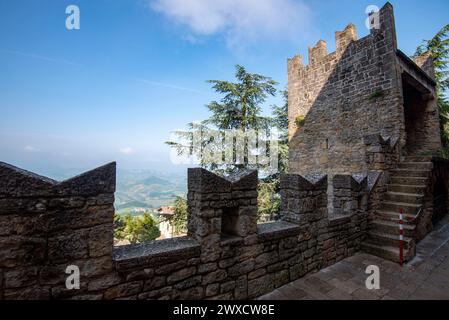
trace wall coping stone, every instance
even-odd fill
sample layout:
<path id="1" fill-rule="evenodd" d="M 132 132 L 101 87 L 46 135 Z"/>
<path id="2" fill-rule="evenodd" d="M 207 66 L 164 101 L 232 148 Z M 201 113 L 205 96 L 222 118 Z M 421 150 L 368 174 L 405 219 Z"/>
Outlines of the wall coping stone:
<path id="1" fill-rule="evenodd" d="M 369 171 L 367 176 L 368 182 L 368 192 L 371 192 L 380 180 L 381 177 L 383 173 L 382 171 Z"/>
<path id="2" fill-rule="evenodd" d="M 143 264 L 149 266 L 157 266 L 163 264 L 197 256 L 200 254 L 200 244 L 195 240 L 186 236 L 184 237 L 180 237 L 154 241 L 148 243 L 134 244 L 117 247 L 114 248 L 113 259 L 116 265 L 118 271 L 124 271 L 135 268 L 141 268 Z"/>
<path id="3" fill-rule="evenodd" d="M 61 196 L 91 196 L 106 193 L 114 193 L 116 186 L 116 163 L 112 162 L 63 181 L 57 181 L 28 171 L 0 161 L 0 198 L 6 197 L 11 198 L 23 197 L 24 198 Z"/>
<path id="4" fill-rule="evenodd" d="M 283 221 L 274 222 L 261 224 L 258 225 L 258 236 L 261 241 L 265 241 L 274 240 L 296 235 L 300 233 L 300 227 L 295 224 Z"/>

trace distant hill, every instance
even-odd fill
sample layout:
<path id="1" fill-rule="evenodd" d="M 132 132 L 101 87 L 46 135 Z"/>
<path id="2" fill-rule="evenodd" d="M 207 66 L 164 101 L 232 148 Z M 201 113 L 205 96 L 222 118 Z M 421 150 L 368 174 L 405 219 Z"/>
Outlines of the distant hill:
<path id="1" fill-rule="evenodd" d="M 186 176 L 182 175 L 158 173 L 159 172 L 140 170 L 119 170 L 117 174 L 117 186 L 115 206 L 117 211 L 121 214 L 131 212 L 135 209 L 146 209 L 150 210 L 159 208 L 161 206 L 173 204 L 177 196 L 185 196 L 186 192 Z"/>
<path id="2" fill-rule="evenodd" d="M 150 207 L 146 203 L 135 200 L 133 200 L 131 201 L 122 203 L 121 205 L 117 205 L 115 208 L 116 210 L 120 210 L 128 208 L 145 208 Z"/>
<path id="3" fill-rule="evenodd" d="M 155 176 L 151 176 L 147 178 L 140 181 L 139 183 L 146 185 L 171 185 L 172 183 L 164 179 Z"/>

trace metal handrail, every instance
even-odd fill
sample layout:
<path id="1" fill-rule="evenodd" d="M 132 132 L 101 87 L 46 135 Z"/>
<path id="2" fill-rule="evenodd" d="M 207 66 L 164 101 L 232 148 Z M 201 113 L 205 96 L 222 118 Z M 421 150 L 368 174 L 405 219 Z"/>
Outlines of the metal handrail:
<path id="1" fill-rule="evenodd" d="M 419 215 L 421 214 L 422 210 L 423 207 L 421 206 L 417 213 L 416 213 L 412 219 L 407 219 L 407 221 L 411 222 L 416 221 Z"/>

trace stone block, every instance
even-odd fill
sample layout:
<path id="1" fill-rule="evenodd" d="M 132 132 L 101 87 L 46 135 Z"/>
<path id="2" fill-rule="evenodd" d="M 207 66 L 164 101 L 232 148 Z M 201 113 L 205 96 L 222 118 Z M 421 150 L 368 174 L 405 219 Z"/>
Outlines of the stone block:
<path id="1" fill-rule="evenodd" d="M 28 267 L 17 268 L 10 270 L 4 272 L 4 283 L 3 285 L 5 289 L 17 288 L 22 287 L 27 287 L 35 285 L 38 283 L 38 268 L 34 266 Z"/>
<path id="2" fill-rule="evenodd" d="M 104 292 L 104 299 L 109 300 L 128 296 L 137 294 L 141 292 L 142 291 L 143 281 L 135 281 L 133 282 L 129 282 L 117 285 L 108 289 Z"/>
<path id="3" fill-rule="evenodd" d="M 166 285 L 166 277 L 164 276 L 154 276 L 152 279 L 145 281 L 144 286 L 144 291 L 150 291 L 161 288 L 162 287 Z"/>
<path id="4" fill-rule="evenodd" d="M 169 285 L 174 283 L 185 279 L 195 274 L 196 274 L 196 267 L 188 267 L 172 273 L 167 277 L 167 282 Z"/>
<path id="5" fill-rule="evenodd" d="M 206 285 L 223 281 L 224 280 L 227 278 L 227 272 L 224 270 L 219 270 L 203 275 L 202 281 L 203 285 Z"/>
<path id="6" fill-rule="evenodd" d="M 219 294 L 220 284 L 218 283 L 213 283 L 215 284 L 210 284 L 206 286 L 205 292 L 205 296 L 207 297 L 211 297 L 216 295 Z"/>
<path id="7" fill-rule="evenodd" d="M 272 274 L 268 274 L 266 275 L 256 279 L 250 280 L 248 282 L 248 298 L 252 299 L 253 298 L 260 296 L 273 290 L 274 290 L 274 275 Z"/>

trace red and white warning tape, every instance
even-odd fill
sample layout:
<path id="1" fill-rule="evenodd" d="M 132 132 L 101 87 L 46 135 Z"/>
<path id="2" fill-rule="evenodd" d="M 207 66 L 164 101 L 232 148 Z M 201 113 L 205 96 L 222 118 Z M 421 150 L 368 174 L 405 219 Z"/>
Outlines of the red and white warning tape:
<path id="1" fill-rule="evenodd" d="M 404 225 L 403 216 L 403 209 L 400 209 L 399 218 L 399 252 L 400 264 L 402 267 L 404 260 L 404 234 L 403 223 Z"/>

